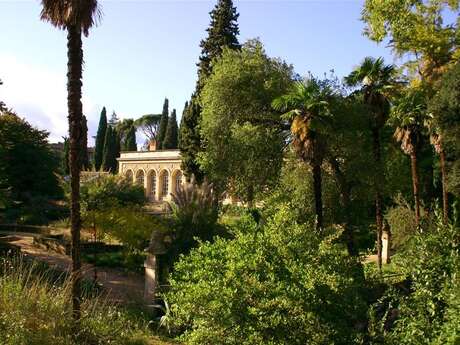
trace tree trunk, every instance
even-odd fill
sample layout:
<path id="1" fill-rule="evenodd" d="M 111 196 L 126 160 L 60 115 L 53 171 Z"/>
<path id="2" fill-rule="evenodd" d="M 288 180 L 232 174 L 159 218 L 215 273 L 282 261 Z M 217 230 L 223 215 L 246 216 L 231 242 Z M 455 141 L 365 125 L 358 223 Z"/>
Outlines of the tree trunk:
<path id="1" fill-rule="evenodd" d="M 322 196 L 322 187 L 321 164 L 314 163 L 312 167 L 313 169 L 313 182 L 315 202 L 315 210 L 317 221 L 316 226 L 317 230 L 322 229 L 323 225 L 323 219 Z"/>
<path id="2" fill-rule="evenodd" d="M 447 186 L 448 182 L 447 179 L 447 175 L 445 163 L 445 151 L 441 148 L 440 155 L 441 176 L 442 178 L 442 189 L 443 211 L 443 220 L 444 224 L 448 224 L 448 195 Z"/>
<path id="3" fill-rule="evenodd" d="M 376 165 L 376 169 L 377 169 L 374 182 L 376 191 L 375 199 L 376 217 L 377 243 L 377 257 L 378 267 L 380 271 L 382 268 L 382 244 L 383 222 L 383 206 L 382 187 L 383 179 L 381 155 L 380 138 L 380 130 L 375 128 L 372 130 L 373 138 L 373 148 L 374 158 Z"/>
<path id="4" fill-rule="evenodd" d="M 413 187 L 413 191 L 415 206 L 415 219 L 417 228 L 419 227 L 420 219 L 420 210 L 419 189 L 419 183 L 417 163 L 417 154 L 416 150 L 412 150 L 411 155 L 410 153 L 411 164 L 411 168 Z"/>
<path id="5" fill-rule="evenodd" d="M 347 247 L 348 252 L 350 256 L 358 256 L 358 251 L 356 246 L 352 229 L 351 210 L 351 200 L 350 193 L 351 195 L 351 190 L 350 186 L 341 170 L 338 162 L 334 157 L 330 157 L 329 161 L 335 176 L 338 183 L 341 196 L 341 201 L 345 216 L 345 220 L 344 233 L 346 241 Z"/>
<path id="6" fill-rule="evenodd" d="M 71 240 L 72 270 L 71 274 L 72 280 L 72 306 L 74 320 L 78 322 L 81 316 L 80 304 L 81 292 L 81 269 L 80 246 L 80 231 L 81 227 L 80 206 L 80 172 L 81 168 L 79 160 L 81 148 L 82 125 L 82 105 L 81 100 L 83 51 L 82 48 L 81 29 L 76 25 L 67 27 L 68 33 L 68 41 L 67 45 L 68 49 L 68 71 L 67 75 L 68 107 L 69 134 L 70 148 L 70 158 L 71 196 L 71 208 L 70 212 L 71 224 Z"/>

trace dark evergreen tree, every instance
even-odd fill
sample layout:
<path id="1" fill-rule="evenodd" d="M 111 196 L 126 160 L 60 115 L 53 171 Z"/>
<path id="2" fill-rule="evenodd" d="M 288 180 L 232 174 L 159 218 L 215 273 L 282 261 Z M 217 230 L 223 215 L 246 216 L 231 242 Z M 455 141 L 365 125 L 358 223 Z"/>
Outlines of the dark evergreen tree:
<path id="1" fill-rule="evenodd" d="M 184 119 L 184 115 L 187 110 L 188 106 L 188 101 L 186 101 L 184 106 L 181 118 L 181 120 L 178 132 L 178 147 L 181 140 L 181 133 L 180 128 L 182 128 Z"/>
<path id="2" fill-rule="evenodd" d="M 68 137 L 63 137 L 64 142 L 62 160 L 61 165 L 63 174 L 67 176 L 68 175 L 70 174 L 69 163 L 69 158 L 70 150 L 69 141 Z"/>
<path id="3" fill-rule="evenodd" d="M 108 123 L 110 125 L 114 128 L 116 127 L 119 122 L 119 119 L 115 111 L 113 111 L 110 119 Z"/>
<path id="4" fill-rule="evenodd" d="M 240 49 L 240 45 L 238 41 L 239 30 L 237 21 L 239 16 L 232 0 L 219 0 L 215 7 L 210 13 L 211 20 L 209 28 L 207 29 L 208 37 L 200 42 L 200 46 L 202 50 L 199 58 L 198 69 L 198 78 L 196 90 L 190 102 L 181 122 L 180 137 L 180 146 L 182 157 L 182 168 L 189 179 L 193 174 L 198 182 L 202 179 L 203 173 L 199 168 L 196 158 L 197 154 L 201 151 L 201 141 L 199 127 L 201 116 L 201 109 L 197 99 L 205 83 L 207 78 L 212 72 L 212 62 L 220 56 L 225 47 L 232 49 Z"/>
<path id="5" fill-rule="evenodd" d="M 95 148 L 95 155 L 94 160 L 95 169 L 98 171 L 101 167 L 103 158 L 104 144 L 105 136 L 107 128 L 107 122 L 106 109 L 104 106 L 101 112 L 99 124 L 96 137 Z"/>
<path id="6" fill-rule="evenodd" d="M 80 155 L 79 161 L 80 159 L 80 169 L 83 170 L 88 170 L 90 165 L 89 162 L 88 154 L 87 141 L 87 135 L 88 131 L 87 122 L 86 116 L 83 115 L 82 118 L 81 135 L 80 142 L 81 146 Z"/>
<path id="7" fill-rule="evenodd" d="M 114 150 L 111 162 L 111 167 L 110 171 L 115 174 L 118 170 L 118 163 L 116 159 L 120 157 L 121 149 L 121 133 L 115 128 L 113 128 L 113 136 L 112 141 L 113 139 Z"/>
<path id="8" fill-rule="evenodd" d="M 240 45 L 238 41 L 239 29 L 237 21 L 239 16 L 232 0 L 219 0 L 215 7 L 210 13 L 211 20 L 209 28 L 207 29 L 208 37 L 200 42 L 200 46 L 202 49 L 198 65 L 198 77 L 197 91 L 198 95 L 205 83 L 205 79 L 212 73 L 212 61 L 220 56 L 225 46 L 231 49 L 239 49 Z"/>
<path id="9" fill-rule="evenodd" d="M 176 109 L 173 109 L 173 110 L 169 119 L 166 131 L 164 140 L 162 146 L 163 149 L 176 149 L 178 146 L 178 127 L 176 117 Z"/>
<path id="10" fill-rule="evenodd" d="M 159 129 L 157 141 L 158 149 L 162 149 L 162 145 L 165 137 L 166 131 L 168 125 L 168 121 L 169 117 L 168 118 L 169 110 L 169 99 L 165 98 L 162 112 L 161 117 Z"/>
<path id="11" fill-rule="evenodd" d="M 116 162 L 117 154 L 117 138 L 118 136 L 116 132 L 112 127 L 113 126 L 108 126 L 107 129 L 104 144 L 103 160 L 102 167 L 103 171 L 109 171 L 115 173 L 116 169 L 117 161 Z"/>
<path id="12" fill-rule="evenodd" d="M 199 153 L 201 140 L 199 130 L 199 121 L 201 108 L 195 95 L 193 95 L 191 100 L 188 104 L 184 111 L 181 122 L 179 147 L 181 151 L 182 162 L 181 163 L 181 168 L 189 181 L 192 176 L 195 176 L 197 182 L 201 182 L 203 178 L 203 174 L 196 160 L 197 154 Z"/>
<path id="13" fill-rule="evenodd" d="M 124 143 L 124 150 L 127 151 L 137 151 L 136 132 L 136 130 L 134 126 L 132 126 L 128 129 Z"/>

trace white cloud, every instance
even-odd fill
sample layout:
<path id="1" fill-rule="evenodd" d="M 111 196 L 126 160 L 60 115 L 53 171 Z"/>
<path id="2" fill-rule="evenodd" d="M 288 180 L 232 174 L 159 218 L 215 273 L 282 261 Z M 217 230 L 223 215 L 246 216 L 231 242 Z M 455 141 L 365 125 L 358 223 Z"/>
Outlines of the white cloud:
<path id="1" fill-rule="evenodd" d="M 50 133 L 50 142 L 62 141 L 62 136 L 66 136 L 68 132 L 67 109 L 66 71 L 51 70 L 48 66 L 40 66 L 20 61 L 11 55 L 0 54 L 0 74 L 3 84 L 0 88 L 0 99 L 5 102 L 7 106 L 15 110 L 21 117 L 25 117 L 31 124 L 41 129 L 47 129 Z M 83 110 L 86 115 L 95 111 L 94 104 L 89 98 L 84 96 L 83 99 Z M 92 141 L 90 135 L 88 140 Z"/>

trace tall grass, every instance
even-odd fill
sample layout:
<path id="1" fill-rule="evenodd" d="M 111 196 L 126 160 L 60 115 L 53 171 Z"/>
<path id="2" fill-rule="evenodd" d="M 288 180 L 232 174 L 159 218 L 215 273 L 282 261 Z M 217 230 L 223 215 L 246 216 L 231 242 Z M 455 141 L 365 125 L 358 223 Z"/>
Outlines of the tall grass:
<path id="1" fill-rule="evenodd" d="M 97 345 L 101 344 L 122 345 L 138 345 L 147 344 L 148 338 L 148 331 L 146 322 L 132 317 L 102 298 L 85 298 L 82 307 L 82 318 L 78 328 L 74 327 L 71 315 L 70 296 L 70 283 L 68 277 L 62 276 L 58 280 L 53 272 L 29 263 L 20 258 L 5 257 L 0 259 L 0 345 Z"/>

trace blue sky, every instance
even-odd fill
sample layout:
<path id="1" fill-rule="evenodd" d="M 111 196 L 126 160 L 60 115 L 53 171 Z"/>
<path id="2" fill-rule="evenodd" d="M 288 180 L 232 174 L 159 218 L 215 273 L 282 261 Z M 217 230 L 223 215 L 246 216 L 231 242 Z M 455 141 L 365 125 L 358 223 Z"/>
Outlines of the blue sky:
<path id="1" fill-rule="evenodd" d="M 105 105 L 110 114 L 114 109 L 121 118 L 135 118 L 147 113 L 160 113 L 164 98 L 169 97 L 171 108 L 176 108 L 180 116 L 185 101 L 189 98 L 195 86 L 196 74 L 196 64 L 200 52 L 199 41 L 206 36 L 205 30 L 209 23 L 209 13 L 216 1 L 131 0 L 119 1 L 101 1 L 104 15 L 102 21 L 84 41 L 85 67 L 84 71 L 83 104 L 89 123 L 89 136 L 95 135 L 101 107 Z M 257 36 L 263 42 L 269 56 L 282 58 L 293 65 L 297 73 L 305 74 L 309 71 L 318 76 L 332 69 L 341 77 L 345 75 L 367 55 L 384 57 L 389 62 L 393 62 L 390 49 L 370 41 L 362 35 L 364 25 L 359 19 L 363 0 L 320 0 L 316 1 L 260 0 L 246 1 L 234 1 L 239 11 L 240 43 Z M 0 98 L 33 124 L 51 132 L 50 141 L 57 141 L 67 133 L 66 107 L 66 34 L 39 20 L 40 1 L 0 0 L 0 77 L 4 83 L 0 88 Z"/>

